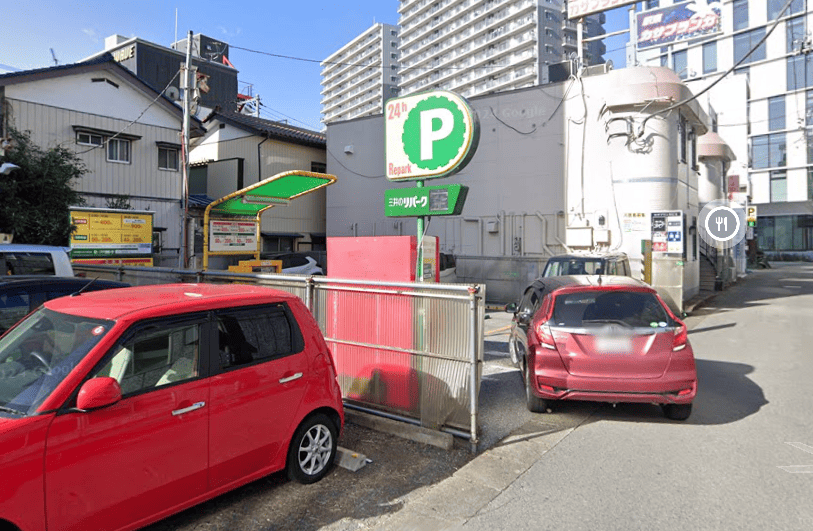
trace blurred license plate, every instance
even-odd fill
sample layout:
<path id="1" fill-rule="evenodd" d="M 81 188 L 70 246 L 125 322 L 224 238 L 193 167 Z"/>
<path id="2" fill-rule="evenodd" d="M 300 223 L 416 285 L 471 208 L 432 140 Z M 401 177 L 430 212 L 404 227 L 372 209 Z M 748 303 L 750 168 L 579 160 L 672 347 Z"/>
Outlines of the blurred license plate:
<path id="1" fill-rule="evenodd" d="M 620 338 L 616 337 L 596 337 L 596 347 L 599 352 L 604 353 L 628 353 L 631 346 L 631 342 L 629 338 L 623 337 Z"/>

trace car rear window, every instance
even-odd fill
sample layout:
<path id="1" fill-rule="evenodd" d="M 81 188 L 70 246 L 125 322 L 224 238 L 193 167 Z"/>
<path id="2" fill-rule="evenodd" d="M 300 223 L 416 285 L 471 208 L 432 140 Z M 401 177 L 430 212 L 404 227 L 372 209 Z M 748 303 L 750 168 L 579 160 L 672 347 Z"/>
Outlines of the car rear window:
<path id="1" fill-rule="evenodd" d="M 549 262 L 545 272 L 545 276 L 583 275 L 586 274 L 590 275 L 597 274 L 602 262 L 600 259 L 593 260 L 587 259 L 572 259 L 570 260 L 559 260 Z"/>
<path id="2" fill-rule="evenodd" d="M 217 316 L 221 370 L 258 361 L 273 359 L 300 352 L 304 347 L 302 335 L 295 318 L 286 304 L 282 303 L 274 306 L 238 311 L 223 311 Z"/>
<path id="3" fill-rule="evenodd" d="M 613 322 L 632 327 L 660 327 L 671 325 L 672 321 L 655 295 L 651 293 L 619 290 L 611 291 L 586 291 L 559 295 L 554 300 L 553 325 L 567 327 L 580 327 Z"/>
<path id="4" fill-rule="evenodd" d="M 14 252 L 12 253 L 4 253 L 3 258 L 5 262 L 6 274 L 11 275 L 55 275 L 55 270 L 52 257 L 49 253 L 21 252 Z"/>

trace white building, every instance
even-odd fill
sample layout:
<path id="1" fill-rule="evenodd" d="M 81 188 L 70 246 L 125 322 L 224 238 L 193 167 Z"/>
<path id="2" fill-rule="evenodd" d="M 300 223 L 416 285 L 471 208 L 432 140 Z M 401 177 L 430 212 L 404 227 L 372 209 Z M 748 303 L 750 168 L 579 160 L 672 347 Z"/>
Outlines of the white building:
<path id="1" fill-rule="evenodd" d="M 697 93 L 715 81 L 742 59 L 741 66 L 699 99 L 712 117 L 712 127 L 729 144 L 737 157 L 728 174 L 738 175 L 743 189 L 749 192 L 751 202 L 758 207 L 757 237 L 760 249 L 770 252 L 813 251 L 813 135 L 813 60 L 810 31 L 813 2 L 794 0 L 779 20 L 773 32 L 768 35 L 787 0 L 739 0 L 709 3 L 708 9 L 719 15 L 718 31 L 698 38 L 688 35 L 670 40 L 651 38 L 667 27 L 667 17 L 674 21 L 687 4 L 668 0 L 647 3 L 651 9 L 638 14 L 639 61 L 643 64 L 669 66 Z"/>
<path id="2" fill-rule="evenodd" d="M 376 23 L 343 47 L 322 61 L 322 121 L 326 123 L 331 121 L 348 119 L 381 113 L 386 100 L 396 95 L 399 82 L 398 71 L 398 28 L 389 24 Z"/>
<path id="3" fill-rule="evenodd" d="M 567 60 L 577 49 L 576 23 L 568 20 L 565 14 L 566 2 L 562 0 L 401 0 L 399 11 L 401 68 L 400 95 L 433 89 L 451 90 L 467 97 L 548 83 L 547 66 Z M 584 58 L 586 65 L 603 63 L 604 45 L 597 40 L 584 45 Z M 585 38 L 603 34 L 604 14 L 585 18 Z"/>

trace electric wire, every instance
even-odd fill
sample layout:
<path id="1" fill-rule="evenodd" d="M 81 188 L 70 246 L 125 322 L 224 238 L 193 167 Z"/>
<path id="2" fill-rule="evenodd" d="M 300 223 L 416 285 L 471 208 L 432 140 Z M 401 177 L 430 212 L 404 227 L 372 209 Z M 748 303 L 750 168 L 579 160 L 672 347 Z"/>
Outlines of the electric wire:
<path id="1" fill-rule="evenodd" d="M 659 111 L 654 112 L 646 116 L 640 124 L 638 133 L 636 135 L 636 139 L 641 138 L 643 135 L 647 121 L 656 116 L 670 112 L 696 99 L 710 90 L 730 74 L 750 57 L 753 52 L 763 44 L 772 33 L 780 22 L 782 17 L 794 0 L 787 0 L 786 4 L 780 12 L 768 31 L 744 56 L 718 78 L 696 94 L 684 100 L 667 107 Z"/>
<path id="2" fill-rule="evenodd" d="M 85 150 L 76 152 L 77 155 L 84 154 L 99 148 L 106 147 L 110 141 L 118 137 L 126 131 L 140 119 L 141 119 L 146 112 L 162 97 L 164 97 L 165 92 L 180 74 L 180 69 L 159 93 L 139 115 L 122 129 L 111 136 L 106 138 L 101 144 L 92 147 Z"/>

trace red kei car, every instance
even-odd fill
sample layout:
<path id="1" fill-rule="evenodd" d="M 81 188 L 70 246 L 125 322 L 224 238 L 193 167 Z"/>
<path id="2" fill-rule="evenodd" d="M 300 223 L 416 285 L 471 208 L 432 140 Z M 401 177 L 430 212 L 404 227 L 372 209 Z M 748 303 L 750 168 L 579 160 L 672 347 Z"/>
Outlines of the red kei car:
<path id="1" fill-rule="evenodd" d="M 694 355 L 688 340 L 686 325 L 678 319 L 652 287 L 631 277 L 608 276 L 563 276 L 540 278 L 527 288 L 519 304 L 509 304 L 505 310 L 514 313 L 508 348 L 513 362 L 521 369 L 525 383 L 527 408 L 534 412 L 543 412 L 555 400 L 582 400 L 606 402 L 632 402 L 661 404 L 668 419 L 684 420 L 689 417 L 697 389 L 697 379 Z"/>
<path id="2" fill-rule="evenodd" d="M 129 530 L 138 528 L 283 468 L 291 478 L 307 484 L 322 479 L 332 464 L 344 418 L 340 391 L 331 354 L 313 317 L 296 296 L 264 287 L 240 285 L 173 284 L 101 291 L 51 300 L 17 324 L 0 339 L 0 529 L 30 531 L 53 530 Z"/>

